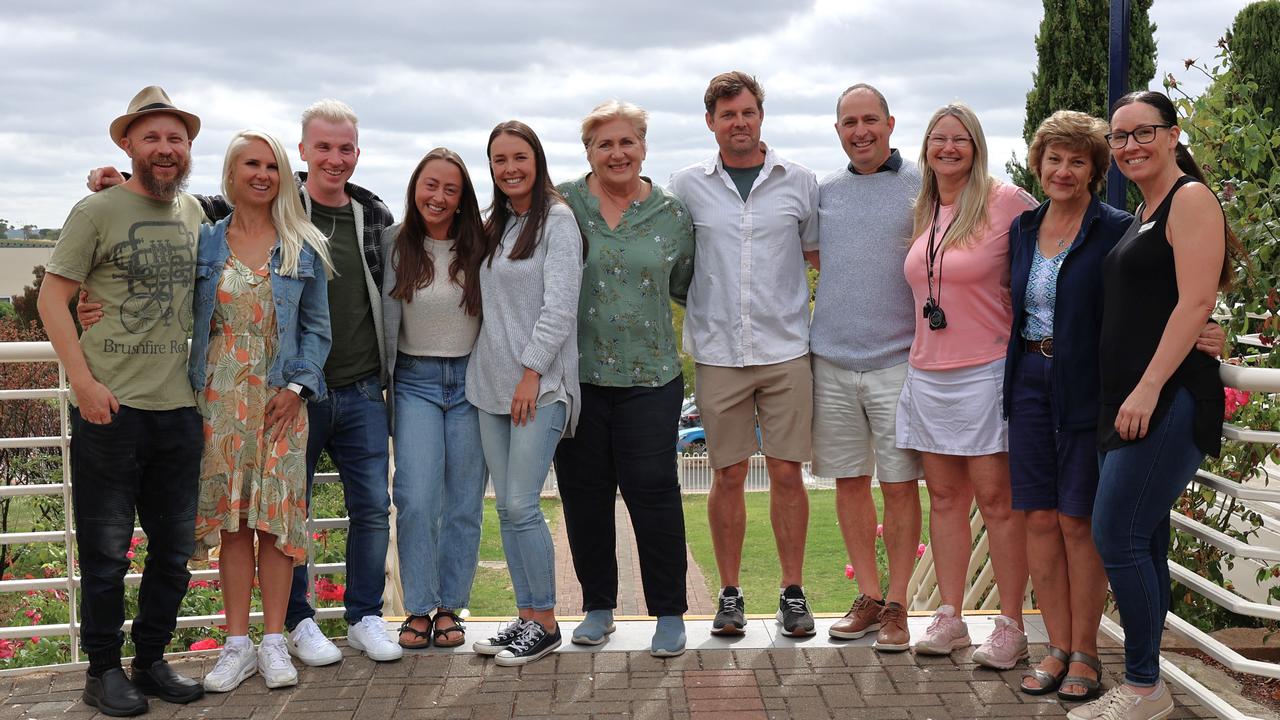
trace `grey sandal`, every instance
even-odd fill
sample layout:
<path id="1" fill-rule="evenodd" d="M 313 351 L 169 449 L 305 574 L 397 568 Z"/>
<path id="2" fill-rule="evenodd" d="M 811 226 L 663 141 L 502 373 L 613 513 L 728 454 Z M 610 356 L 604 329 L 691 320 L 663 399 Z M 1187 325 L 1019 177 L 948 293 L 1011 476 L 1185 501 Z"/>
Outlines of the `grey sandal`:
<path id="1" fill-rule="evenodd" d="M 1061 700 L 1074 701 L 1085 701 L 1096 697 L 1101 689 L 1102 671 L 1102 665 L 1097 657 L 1081 652 L 1073 652 L 1069 658 L 1069 663 L 1082 663 L 1088 666 L 1097 673 L 1096 678 L 1090 678 L 1074 675 L 1067 675 L 1059 685 L 1058 696 Z M 1063 692 L 1061 687 L 1066 685 L 1078 685 L 1085 688 L 1085 692 L 1080 694 L 1068 693 Z"/>
<path id="2" fill-rule="evenodd" d="M 1062 683 L 1068 671 L 1069 663 L 1069 658 L 1066 652 L 1053 646 L 1049 646 L 1047 655 L 1058 659 L 1064 666 L 1058 674 L 1051 674 L 1037 667 L 1032 668 L 1023 674 L 1022 679 L 1032 678 L 1038 683 L 1038 687 L 1029 687 L 1024 684 L 1020 684 L 1020 689 L 1023 693 L 1035 696 L 1048 694 L 1058 689 Z"/>

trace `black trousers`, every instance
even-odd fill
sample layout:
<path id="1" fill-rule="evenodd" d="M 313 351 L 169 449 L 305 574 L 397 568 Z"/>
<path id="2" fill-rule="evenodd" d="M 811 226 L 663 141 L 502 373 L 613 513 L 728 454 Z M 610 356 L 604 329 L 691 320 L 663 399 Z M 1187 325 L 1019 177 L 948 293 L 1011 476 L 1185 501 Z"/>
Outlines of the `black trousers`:
<path id="1" fill-rule="evenodd" d="M 190 576 L 187 565 L 195 547 L 194 526 L 199 490 L 199 473 L 203 442 L 202 421 L 195 407 L 153 412 L 122 406 L 109 424 L 99 425 L 84 421 L 74 407 L 71 411 L 71 455 L 73 507 L 81 577 L 80 612 L 82 645 L 93 666 L 118 664 L 123 643 L 124 584 L 135 514 L 147 536 L 147 556 L 131 635 L 139 657 L 159 657 L 171 639 L 182 600 L 188 588 Z"/>
<path id="2" fill-rule="evenodd" d="M 679 376 L 663 387 L 611 387 L 583 384 L 580 419 L 574 437 L 563 440 L 558 446 L 555 462 L 569 542 L 583 597 L 583 611 L 617 607 L 617 569 L 614 512 L 616 493 L 620 490 L 634 528 L 646 605 L 651 616 L 682 615 L 687 611 L 686 584 L 687 563 L 684 518 L 677 472 L 675 446 L 683 386 Z"/>

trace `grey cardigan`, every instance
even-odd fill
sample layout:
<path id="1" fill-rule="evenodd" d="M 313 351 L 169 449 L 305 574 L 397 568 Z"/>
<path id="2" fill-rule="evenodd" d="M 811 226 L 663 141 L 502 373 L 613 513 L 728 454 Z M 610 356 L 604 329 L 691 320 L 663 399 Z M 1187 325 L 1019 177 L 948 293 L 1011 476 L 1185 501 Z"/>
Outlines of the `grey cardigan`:
<path id="1" fill-rule="evenodd" d="M 541 374 L 538 408 L 560 401 L 568 403 L 565 436 L 570 436 L 576 426 L 580 407 L 580 392 L 578 375 L 577 316 L 583 263 L 581 234 L 571 209 L 561 202 L 552 203 L 533 256 L 524 260 L 512 260 L 507 256 L 527 216 L 513 216 L 508 222 L 493 261 L 482 264 L 479 275 L 483 322 L 466 373 L 466 398 L 480 410 L 497 415 L 508 415 L 514 390 L 526 367 Z"/>

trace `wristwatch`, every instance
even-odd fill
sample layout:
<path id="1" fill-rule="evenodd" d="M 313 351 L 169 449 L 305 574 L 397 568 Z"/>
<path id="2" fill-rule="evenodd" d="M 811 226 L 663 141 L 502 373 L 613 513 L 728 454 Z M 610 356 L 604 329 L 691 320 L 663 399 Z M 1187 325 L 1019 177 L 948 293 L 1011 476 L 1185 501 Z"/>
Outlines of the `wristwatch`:
<path id="1" fill-rule="evenodd" d="M 295 392 L 303 401 L 307 400 L 311 394 L 310 390 L 298 383 L 294 382 L 291 382 L 286 385 L 286 389 Z"/>

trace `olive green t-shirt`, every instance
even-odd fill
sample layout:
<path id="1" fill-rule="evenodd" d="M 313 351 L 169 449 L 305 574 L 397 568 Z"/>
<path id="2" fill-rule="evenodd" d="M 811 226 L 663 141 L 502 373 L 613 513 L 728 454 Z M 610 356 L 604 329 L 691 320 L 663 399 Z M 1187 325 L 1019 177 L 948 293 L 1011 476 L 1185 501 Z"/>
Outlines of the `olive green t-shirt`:
<path id="1" fill-rule="evenodd" d="M 187 374 L 188 340 L 192 333 L 194 268 L 199 227 L 205 216 L 195 198 L 182 192 L 173 201 L 158 201 L 119 186 L 85 197 L 70 211 L 46 271 L 84 284 L 92 302 L 102 303 L 103 319 L 81 334 L 80 345 L 94 378 L 108 387 L 121 405 L 146 410 L 167 410 L 196 405 Z"/>
<path id="2" fill-rule="evenodd" d="M 332 337 L 332 346 L 324 368 L 326 384 L 331 387 L 343 387 L 380 371 L 380 361 L 377 336 L 362 257 L 363 248 L 356 231 L 352 205 L 339 208 L 327 207 L 312 200 L 311 220 L 322 233 L 329 237 L 329 248 L 336 272 L 328 284 L 328 296 Z"/>

